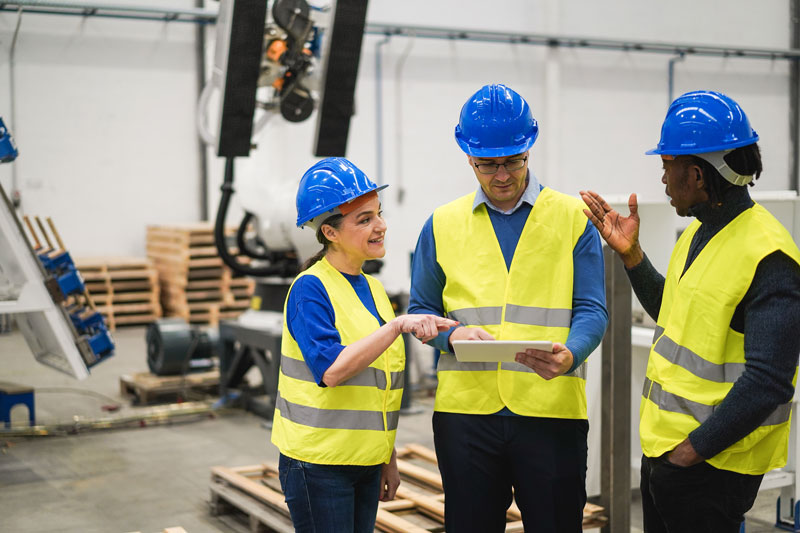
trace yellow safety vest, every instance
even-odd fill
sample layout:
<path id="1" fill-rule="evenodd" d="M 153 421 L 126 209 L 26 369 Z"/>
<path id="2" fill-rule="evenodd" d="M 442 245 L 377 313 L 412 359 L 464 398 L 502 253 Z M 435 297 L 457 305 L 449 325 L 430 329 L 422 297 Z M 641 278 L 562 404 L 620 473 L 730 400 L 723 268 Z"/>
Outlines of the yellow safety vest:
<path id="1" fill-rule="evenodd" d="M 484 203 L 473 210 L 475 192 L 434 210 L 433 227 L 437 259 L 446 276 L 442 297 L 446 316 L 469 326 L 479 326 L 499 340 L 545 340 L 563 343 L 568 336 L 572 314 L 573 268 L 573 250 L 588 222 L 582 210 L 585 206 L 581 201 L 545 187 L 540 193 L 526 221 L 509 270 L 507 266 Z M 585 370 L 582 365 L 575 372 L 547 381 L 529 368 L 516 362 L 494 363 L 459 363 L 453 354 L 442 352 L 438 365 L 438 385 L 435 402 L 435 411 L 476 414 L 492 414 L 506 407 L 518 415 L 557 418 L 586 419 Z"/>
<path id="2" fill-rule="evenodd" d="M 271 440 L 284 455 L 306 462 L 334 465 L 374 465 L 389 462 L 394 445 L 404 381 L 405 352 L 402 335 L 365 370 L 336 387 L 321 387 L 317 385 L 296 342 L 292 337 L 284 319 L 278 392 Z M 294 279 L 307 275 L 318 277 L 329 295 L 335 314 L 335 326 L 341 337 L 342 344 L 346 346 L 368 335 L 380 327 L 379 322 L 362 303 L 346 278 L 324 258 Z M 394 312 L 382 285 L 373 277 L 365 275 L 379 314 L 386 323 L 395 317 Z"/>
<path id="3" fill-rule="evenodd" d="M 681 277 L 692 239 L 701 224 L 697 219 L 683 233 L 674 248 L 667 272 L 662 302 L 648 363 L 640 411 L 640 438 L 644 454 L 649 457 L 657 457 L 671 450 L 712 414 L 716 405 L 721 403 L 745 368 L 744 335 L 731 329 L 730 323 L 735 310 L 750 286 L 759 262 L 768 255 L 779 250 L 800 263 L 800 252 L 787 231 L 767 210 L 757 204 L 739 215 L 712 238 Z M 791 408 L 791 402 L 780 406 L 754 431 L 707 461 L 717 468 L 746 474 L 759 475 L 786 464 Z"/>

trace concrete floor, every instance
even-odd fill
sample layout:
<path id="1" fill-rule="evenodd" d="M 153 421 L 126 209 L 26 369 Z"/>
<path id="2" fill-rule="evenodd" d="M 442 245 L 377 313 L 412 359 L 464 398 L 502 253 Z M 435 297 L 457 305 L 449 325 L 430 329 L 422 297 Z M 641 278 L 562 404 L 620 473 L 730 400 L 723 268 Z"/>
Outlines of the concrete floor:
<path id="1" fill-rule="evenodd" d="M 0 531 L 17 533 L 116 532 L 158 532 L 167 527 L 182 526 L 188 533 L 249 531 L 243 524 L 229 517 L 212 517 L 208 510 L 209 467 L 214 465 L 239 466 L 277 460 L 277 451 L 269 442 L 269 423 L 244 411 L 235 410 L 213 415 L 201 415 L 162 425 L 143 425 L 124 429 L 81 431 L 61 436 L 18 438 L 0 433 Z M 120 375 L 147 371 L 144 328 L 129 328 L 116 332 L 117 351 L 115 356 L 95 367 L 89 379 L 80 382 L 36 362 L 19 333 L 0 335 L 0 381 L 10 381 L 34 387 L 37 423 L 49 426 L 68 425 L 78 421 L 138 414 L 147 408 L 130 406 L 130 401 L 120 396 L 119 379 Z M 419 413 L 403 416 L 398 433 L 398 445 L 414 442 L 433 447 L 430 423 L 432 400 L 416 397 L 414 406 Z M 747 533 L 780 531 L 773 527 L 777 490 L 762 491 L 747 520 Z M 641 510 L 634 491 L 632 501 L 632 532 L 641 532 Z M 14 428 L 27 424 L 27 410 L 19 405 L 11 413 Z M 103 406 L 119 404 L 120 410 L 110 415 Z"/>

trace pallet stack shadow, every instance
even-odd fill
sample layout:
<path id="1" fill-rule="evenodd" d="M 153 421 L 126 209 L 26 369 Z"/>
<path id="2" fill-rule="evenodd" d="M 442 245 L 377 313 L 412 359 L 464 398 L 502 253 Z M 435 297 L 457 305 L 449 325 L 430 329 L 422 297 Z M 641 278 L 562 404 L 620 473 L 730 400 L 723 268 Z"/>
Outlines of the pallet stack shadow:
<path id="1" fill-rule="evenodd" d="M 443 531 L 444 519 L 444 499 L 441 477 L 438 471 L 434 451 L 418 444 L 410 444 L 397 450 L 399 469 L 403 482 L 398 489 L 395 500 L 379 503 L 376 526 L 376 531 L 392 533 L 430 533 Z M 217 516 L 230 514 L 244 517 L 249 523 L 251 531 L 274 531 L 280 533 L 290 533 L 294 531 L 278 478 L 277 464 L 261 464 L 252 466 L 232 467 L 215 466 L 211 468 L 210 509 L 212 515 Z M 583 516 L 583 529 L 595 529 L 606 525 L 608 521 L 603 507 L 587 502 Z M 506 533 L 523 533 L 520 509 L 513 502 L 507 513 Z"/>
<path id="2" fill-rule="evenodd" d="M 113 257 L 102 257 L 100 258 L 83 258 L 76 261 L 87 288 L 98 309 L 106 318 L 107 322 L 112 330 L 119 326 L 138 325 L 149 323 L 161 317 L 162 311 L 159 301 L 159 285 L 158 274 L 152 262 L 145 258 Z"/>
<path id="3" fill-rule="evenodd" d="M 153 262 L 158 272 L 161 289 L 161 301 L 165 316 L 181 317 L 188 322 L 216 326 L 221 319 L 234 319 L 249 307 L 255 281 L 244 277 L 235 277 L 219 256 L 214 243 L 213 227 L 209 224 L 188 224 L 177 226 L 147 226 L 147 255 Z"/>

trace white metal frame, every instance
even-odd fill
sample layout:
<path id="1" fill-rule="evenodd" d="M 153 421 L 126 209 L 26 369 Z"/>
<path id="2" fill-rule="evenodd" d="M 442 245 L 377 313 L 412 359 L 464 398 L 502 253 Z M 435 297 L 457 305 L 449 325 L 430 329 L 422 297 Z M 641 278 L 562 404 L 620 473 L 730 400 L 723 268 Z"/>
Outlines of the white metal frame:
<path id="1" fill-rule="evenodd" d="M 88 343 L 78 340 L 78 335 L 64 309 L 53 300 L 46 286 L 46 273 L 25 236 L 24 231 L 1 184 L 0 186 L 0 271 L 0 314 L 12 314 L 29 347 L 38 361 L 79 379 L 84 379 L 90 374 L 81 353 L 91 354 Z M 6 358 L 17 354 L 1 354 Z"/>

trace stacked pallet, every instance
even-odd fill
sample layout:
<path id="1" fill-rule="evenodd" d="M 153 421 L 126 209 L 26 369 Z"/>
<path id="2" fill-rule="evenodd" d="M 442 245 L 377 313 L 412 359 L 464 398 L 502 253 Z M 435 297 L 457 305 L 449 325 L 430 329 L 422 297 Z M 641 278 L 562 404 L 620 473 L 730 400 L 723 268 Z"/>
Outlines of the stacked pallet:
<path id="1" fill-rule="evenodd" d="M 160 317 L 162 313 L 159 298 L 159 287 L 158 274 L 151 261 L 145 258 L 117 257 L 78 258 L 75 263 L 97 308 L 105 317 L 110 329 L 114 329 L 118 326 L 137 325 L 149 323 Z"/>
<path id="2" fill-rule="evenodd" d="M 441 478 L 436 465 L 436 457 L 432 450 L 416 444 L 411 444 L 398 450 L 398 466 L 403 483 L 397 491 L 395 500 L 379 503 L 376 525 L 376 530 L 392 533 L 426 533 L 442 531 L 444 522 L 444 499 Z M 247 515 L 252 531 L 265 529 L 288 533 L 294 531 L 278 478 L 278 467 L 274 463 L 240 467 L 228 467 L 216 466 L 211 469 L 211 489 L 210 510 L 213 515 L 225 514 L 233 510 Z M 606 525 L 608 520 L 602 507 L 587 502 L 584 510 L 583 529 L 594 529 Z M 513 502 L 507 513 L 506 533 L 523 533 L 520 509 Z"/>
<path id="3" fill-rule="evenodd" d="M 200 323 L 216 326 L 219 320 L 235 318 L 249 307 L 255 281 L 249 278 L 235 277 L 219 256 L 214 241 L 213 226 L 200 223 L 174 226 L 148 226 L 147 231 L 147 255 L 154 263 L 158 272 L 161 288 L 161 302 L 166 316 L 180 317 L 191 323 Z M 237 258 L 241 262 L 246 262 L 244 258 Z"/>

